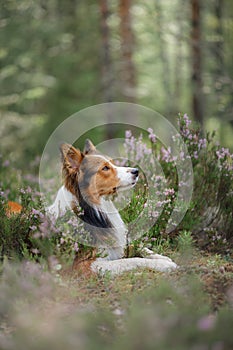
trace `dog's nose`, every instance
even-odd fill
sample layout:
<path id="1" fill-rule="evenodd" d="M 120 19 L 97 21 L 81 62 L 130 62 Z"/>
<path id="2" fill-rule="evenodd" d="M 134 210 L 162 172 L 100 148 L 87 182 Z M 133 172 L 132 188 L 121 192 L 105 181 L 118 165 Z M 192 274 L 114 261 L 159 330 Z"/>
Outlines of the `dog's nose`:
<path id="1" fill-rule="evenodd" d="M 139 174 L 139 170 L 136 168 L 135 168 L 131 170 L 131 174 L 136 176 L 137 178 Z"/>

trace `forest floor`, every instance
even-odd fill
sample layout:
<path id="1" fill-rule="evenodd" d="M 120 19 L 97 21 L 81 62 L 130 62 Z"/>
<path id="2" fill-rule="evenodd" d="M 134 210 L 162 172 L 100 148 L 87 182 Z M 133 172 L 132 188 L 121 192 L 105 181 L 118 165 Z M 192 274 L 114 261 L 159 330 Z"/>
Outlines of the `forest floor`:
<path id="1" fill-rule="evenodd" d="M 170 254 L 171 258 L 179 265 L 178 269 L 169 273 L 163 273 L 148 269 L 138 269 L 116 276 L 106 273 L 102 275 L 80 273 L 77 269 L 70 267 L 57 271 L 49 272 L 43 271 L 40 264 L 31 263 L 27 266 L 16 265 L 15 270 L 10 264 L 6 264 L 0 291 L 0 348 L 6 350 L 24 349 L 37 350 L 52 348 L 59 350 L 88 349 L 134 349 L 139 348 L 151 349 L 151 345 L 146 344 L 149 338 L 154 349 L 154 341 L 160 340 L 173 342 L 174 331 L 178 336 L 178 341 L 184 347 L 177 347 L 181 349 L 191 348 L 185 342 L 189 337 L 190 331 L 196 335 L 192 342 L 199 341 L 200 333 L 197 327 L 212 329 L 213 325 L 211 320 L 224 309 L 230 314 L 233 303 L 233 263 L 223 258 L 219 255 L 205 255 L 198 251 L 192 251 L 192 254 L 186 254 L 182 256 L 178 253 Z M 222 327 L 223 331 L 231 326 L 231 321 L 227 315 L 226 321 L 229 326 L 224 323 Z M 170 344 L 164 345 L 161 349 L 170 349 Z M 213 330 L 217 338 L 223 336 L 217 333 Z M 231 338 L 231 329 L 228 334 L 226 339 Z M 205 318 L 198 315 L 199 310 Z M 177 333 L 177 327 L 183 331 Z M 135 346 L 141 342 L 140 347 Z"/>
<path id="2" fill-rule="evenodd" d="M 219 310 L 218 308 L 226 305 L 228 300 L 228 290 L 233 287 L 233 265 L 232 261 L 227 261 L 219 255 L 204 255 L 197 251 L 190 256 L 182 257 L 178 255 L 174 256 L 174 261 L 178 262 L 180 268 L 170 273 L 163 273 L 153 270 L 147 269 L 135 270 L 116 276 L 111 276 L 111 274 L 106 274 L 103 276 L 98 276 L 94 274 L 82 275 L 75 269 L 70 268 L 63 271 L 59 274 L 61 284 L 59 301 L 71 307 L 76 307 L 92 305 L 98 305 L 98 307 L 110 308 L 114 313 L 124 309 L 125 305 L 129 305 L 134 296 L 142 294 L 148 289 L 155 288 L 164 280 L 170 281 L 172 285 L 193 277 L 199 281 L 213 311 Z"/>

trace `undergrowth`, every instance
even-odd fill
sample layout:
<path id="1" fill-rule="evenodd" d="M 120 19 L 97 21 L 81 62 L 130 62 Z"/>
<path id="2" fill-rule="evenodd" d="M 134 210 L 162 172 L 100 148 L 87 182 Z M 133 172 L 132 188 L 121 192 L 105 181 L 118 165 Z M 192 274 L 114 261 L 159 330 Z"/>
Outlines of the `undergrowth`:
<path id="1" fill-rule="evenodd" d="M 55 271 L 44 272 L 41 265 L 30 262 L 15 265 L 9 264 L 5 259 L 0 284 L 0 348 L 4 350 L 26 349 L 39 350 L 51 348 L 72 350 L 73 349 L 158 349 L 164 350 L 211 349 L 231 350 L 233 345 L 232 335 L 233 317 L 232 309 L 233 303 L 233 289 L 228 287 L 225 303 L 216 311 L 211 304 L 213 290 L 216 286 L 216 274 L 203 272 L 205 276 L 203 280 L 212 280 L 207 284 L 205 293 L 199 278 L 201 271 L 178 272 L 165 276 L 155 272 L 143 271 L 139 272 L 133 271 L 114 278 L 107 276 L 94 276 L 87 279 L 78 277 L 69 279 L 63 277 L 59 279 Z"/>
<path id="2" fill-rule="evenodd" d="M 148 135 L 134 136 L 131 131 L 126 131 L 124 148 L 126 157 L 141 169 L 140 179 L 135 189 L 130 195 L 130 200 L 121 211 L 121 215 L 126 223 L 129 223 L 131 246 L 135 255 L 143 245 L 156 250 L 159 253 L 177 249 L 182 239 L 185 246 L 185 240 L 192 239 L 196 246 L 208 252 L 220 253 L 230 258 L 233 244 L 233 156 L 230 152 L 217 144 L 214 133 L 203 136 L 198 128 L 192 127 L 192 123 L 186 114 L 177 118 L 178 129 L 180 134 L 173 136 L 174 147 L 180 147 L 181 137 L 188 151 L 186 155 L 182 150 L 174 156 L 170 147 L 166 148 L 156 137 L 152 128 L 148 129 Z M 75 217 L 69 214 L 60 220 L 46 217 L 43 202 L 43 198 L 39 190 L 36 173 L 39 162 L 39 157 L 30 166 L 30 173 L 24 173 L 15 169 L 6 158 L 0 157 L 0 213 L 1 217 L 0 226 L 0 257 L 2 261 L 4 257 L 21 259 L 26 257 L 40 260 L 44 258 L 48 260 L 50 254 L 71 261 L 81 246 L 85 248 L 85 242 L 78 243 L 78 236 L 85 235 L 82 223 Z M 172 214 L 174 210 L 182 210 L 182 201 L 178 202 L 178 194 L 187 184 L 190 179 L 186 175 L 187 183 L 180 183 L 177 172 L 177 165 L 185 165 L 187 160 L 191 160 L 194 179 L 192 198 L 185 216 L 179 225 L 174 224 L 174 229 L 169 234 L 166 229 Z M 20 202 L 24 208 L 21 214 L 9 216 L 6 215 L 7 200 L 14 200 Z M 139 217 L 143 217 L 139 225 L 137 221 Z M 156 167 L 159 162 L 162 172 Z M 185 232 L 191 233 L 185 236 Z"/>
<path id="3" fill-rule="evenodd" d="M 233 269 L 232 265 L 233 227 L 233 187 L 232 156 L 228 150 L 221 147 L 215 141 L 214 134 L 201 135 L 200 130 L 192 127 L 190 119 L 185 115 L 178 118 L 179 131 L 188 149 L 187 155 L 192 162 L 194 178 L 194 189 L 189 207 L 180 225 L 168 234 L 166 230 L 172 212 L 177 203 L 179 187 L 187 184 L 179 184 L 176 166 L 178 161 L 186 161 L 180 153 L 180 160 L 174 158 L 170 149 L 166 149 L 150 128 L 147 135 L 135 136 L 130 131 L 126 131 L 125 146 L 126 157 L 141 169 L 140 179 L 120 213 L 126 223 L 137 221 L 143 211 L 146 220 L 136 227 L 144 232 L 141 238 L 135 237 L 131 231 L 132 239 L 128 256 L 136 256 L 143 245 L 162 253 L 170 252 L 181 268 L 166 277 L 160 273 L 146 270 L 129 272 L 114 278 L 108 274 L 101 276 L 92 275 L 88 277 L 76 275 L 66 267 L 72 265 L 74 257 L 82 251 L 89 252 L 89 247 L 77 239 L 83 233 L 83 224 L 70 212 L 58 220 L 46 217 L 43 196 L 39 191 L 37 175 L 39 159 L 29 166 L 29 173 L 16 170 L 5 157 L 0 157 L 0 311 L 0 348 L 4 350 L 27 349 L 36 350 L 52 348 L 61 349 L 126 349 L 197 350 L 231 350 L 233 346 L 232 336 L 233 318 Z M 20 214 L 7 215 L 7 200 L 19 201 L 24 208 Z M 164 174 L 155 173 L 152 159 L 161 165 Z M 147 167 L 145 174 L 142 168 L 146 161 Z M 179 138 L 174 138 L 175 143 L 179 142 Z M 180 202 L 177 209 L 183 208 Z"/>

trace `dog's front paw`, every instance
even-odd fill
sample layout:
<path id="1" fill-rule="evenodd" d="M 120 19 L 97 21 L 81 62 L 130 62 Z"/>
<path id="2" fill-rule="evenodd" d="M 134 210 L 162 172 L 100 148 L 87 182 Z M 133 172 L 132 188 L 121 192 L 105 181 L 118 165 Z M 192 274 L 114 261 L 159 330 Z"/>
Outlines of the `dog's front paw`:
<path id="1" fill-rule="evenodd" d="M 172 261 L 169 257 L 154 253 L 153 251 L 147 248 L 143 248 L 141 252 L 142 257 L 150 259 L 163 259 L 169 261 L 167 262 L 172 262 Z"/>
<path id="2" fill-rule="evenodd" d="M 166 256 L 161 255 L 159 254 L 154 254 L 156 253 L 152 254 L 146 258 L 155 259 L 160 259 L 165 260 L 169 262 L 172 262 L 172 259 Z"/>

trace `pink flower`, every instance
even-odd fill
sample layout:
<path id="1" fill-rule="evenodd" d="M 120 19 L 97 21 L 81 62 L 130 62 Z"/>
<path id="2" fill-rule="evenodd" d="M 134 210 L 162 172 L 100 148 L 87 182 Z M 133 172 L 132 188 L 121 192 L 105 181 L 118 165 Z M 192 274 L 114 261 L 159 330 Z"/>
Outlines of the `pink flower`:
<path id="1" fill-rule="evenodd" d="M 167 196 L 168 195 L 174 195 L 175 194 L 175 190 L 173 188 L 169 188 L 164 190 L 164 194 Z"/>
<path id="2" fill-rule="evenodd" d="M 204 137 L 204 139 L 200 139 L 199 142 L 199 146 L 198 144 L 199 149 L 204 148 L 208 147 L 207 146 L 207 141 Z"/>
<path id="3" fill-rule="evenodd" d="M 79 249 L 78 244 L 76 241 L 74 244 L 74 251 L 77 252 L 78 252 Z"/>
<path id="4" fill-rule="evenodd" d="M 214 328 L 216 321 L 216 317 L 213 315 L 208 315 L 206 316 L 205 316 L 198 320 L 197 327 L 199 330 L 206 331 L 212 330 Z"/>
<path id="5" fill-rule="evenodd" d="M 186 112 L 183 117 L 183 118 L 185 122 L 187 128 L 192 122 L 189 118 Z"/>
<path id="6" fill-rule="evenodd" d="M 149 134 L 149 138 L 152 143 L 155 143 L 156 141 L 156 134 L 155 136 L 154 132 L 152 128 L 148 128 L 147 130 Z"/>
<path id="7" fill-rule="evenodd" d="M 126 130 L 125 134 L 125 138 L 131 138 L 132 134 L 131 130 Z"/>
<path id="8" fill-rule="evenodd" d="M 3 164 L 3 167 L 8 167 L 10 165 L 10 161 L 9 160 L 5 160 Z"/>

